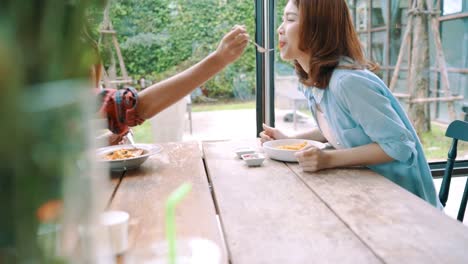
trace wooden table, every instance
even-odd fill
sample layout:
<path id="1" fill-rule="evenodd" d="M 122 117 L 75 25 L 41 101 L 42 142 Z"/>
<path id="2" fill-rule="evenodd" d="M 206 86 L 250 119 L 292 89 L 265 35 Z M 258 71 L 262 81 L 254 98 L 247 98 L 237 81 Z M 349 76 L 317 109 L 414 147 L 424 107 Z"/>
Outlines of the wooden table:
<path id="1" fill-rule="evenodd" d="M 140 169 L 127 172 L 114 184 L 116 188 L 110 201 L 110 209 L 126 210 L 131 215 L 130 234 L 131 250 L 148 246 L 165 238 L 164 202 L 169 193 L 184 182 L 192 182 L 192 191 L 178 207 L 176 217 L 178 237 L 200 237 L 212 240 L 220 246 L 223 252 L 223 263 L 243 264 L 252 263 L 468 263 L 468 228 L 450 218 L 420 199 L 381 176 L 367 169 L 343 169 L 327 170 L 316 173 L 303 173 L 297 163 L 285 163 L 267 159 L 261 167 L 247 167 L 233 152 L 235 148 L 242 146 L 260 147 L 256 140 L 203 143 L 202 148 L 196 143 L 174 143 L 162 144 L 162 154 L 151 157 Z"/>

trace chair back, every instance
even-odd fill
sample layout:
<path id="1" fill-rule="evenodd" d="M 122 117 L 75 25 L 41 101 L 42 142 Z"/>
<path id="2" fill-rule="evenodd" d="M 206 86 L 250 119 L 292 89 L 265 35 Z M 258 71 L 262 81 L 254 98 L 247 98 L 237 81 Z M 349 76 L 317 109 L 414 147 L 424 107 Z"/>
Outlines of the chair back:
<path id="1" fill-rule="evenodd" d="M 453 139 L 450 149 L 449 148 L 447 163 L 445 169 L 444 175 L 440 189 L 439 198 L 443 206 L 445 207 L 448 198 L 449 192 L 453 169 L 457 154 L 457 146 L 459 140 L 466 141 L 468 142 L 468 122 L 463 121 L 459 120 L 454 120 L 448 127 L 445 136 Z M 459 221 L 463 222 L 464 214 L 466 208 L 468 196 L 468 178 L 467 180 L 462 199 L 457 217 Z"/>

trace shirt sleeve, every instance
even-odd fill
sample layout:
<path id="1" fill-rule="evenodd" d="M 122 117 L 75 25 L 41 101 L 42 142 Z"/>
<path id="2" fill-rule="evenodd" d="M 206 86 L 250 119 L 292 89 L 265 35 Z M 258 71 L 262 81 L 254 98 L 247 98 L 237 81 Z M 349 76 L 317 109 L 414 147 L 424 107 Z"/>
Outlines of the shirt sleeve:
<path id="1" fill-rule="evenodd" d="M 402 119 L 395 110 L 389 97 L 389 91 L 384 85 L 363 76 L 355 74 L 349 74 L 341 77 L 338 82 L 336 95 L 348 110 L 350 115 L 362 128 L 372 141 L 377 143 L 389 156 L 398 161 L 411 164 L 417 161 L 417 153 L 415 140 L 411 133 L 406 127 Z"/>
<path id="2" fill-rule="evenodd" d="M 144 122 L 144 119 L 140 118 L 136 112 L 136 108 L 138 101 L 138 92 L 133 88 L 128 88 L 124 89 L 104 89 L 100 91 L 99 96 L 100 107 L 99 112 L 100 115 L 107 120 L 109 130 L 113 133 L 122 136 L 129 132 L 129 127 L 139 125 Z"/>

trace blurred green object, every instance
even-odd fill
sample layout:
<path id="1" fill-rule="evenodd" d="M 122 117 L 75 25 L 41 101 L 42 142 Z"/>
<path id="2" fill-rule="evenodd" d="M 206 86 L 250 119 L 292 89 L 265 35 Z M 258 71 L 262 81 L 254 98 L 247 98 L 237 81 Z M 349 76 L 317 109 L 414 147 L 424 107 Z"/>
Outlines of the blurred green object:
<path id="1" fill-rule="evenodd" d="M 93 259 L 92 244 L 79 245 L 79 225 L 89 225 L 92 221 L 97 196 L 94 167 L 86 152 L 92 148 L 92 130 L 89 125 L 95 107 L 94 100 L 90 100 L 89 74 L 90 66 L 97 62 L 97 54 L 90 41 L 83 32 L 90 30 L 86 14 L 88 8 L 99 9 L 103 1 L 93 0 L 70 1 L 54 0 L 3 0 L 0 6 L 0 86 L 2 90 L 0 98 L 1 145 L 0 158 L 0 263 L 70 263 Z M 45 236 L 44 226 L 52 227 L 54 236 Z"/>
<path id="2" fill-rule="evenodd" d="M 166 237 L 168 245 L 169 259 L 169 264 L 175 264 L 177 255 L 176 250 L 176 237 L 175 214 L 175 208 L 186 195 L 191 191 L 192 185 L 189 183 L 184 183 L 171 193 L 168 198 L 166 202 L 166 213 L 165 217 L 166 225 Z"/>

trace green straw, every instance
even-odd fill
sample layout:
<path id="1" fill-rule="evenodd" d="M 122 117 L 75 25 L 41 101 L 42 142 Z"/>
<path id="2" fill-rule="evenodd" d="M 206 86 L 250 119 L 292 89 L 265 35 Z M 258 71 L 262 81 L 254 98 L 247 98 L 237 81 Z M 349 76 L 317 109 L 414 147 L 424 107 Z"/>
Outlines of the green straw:
<path id="1" fill-rule="evenodd" d="M 176 244 L 175 221 L 175 208 L 180 201 L 189 193 L 192 187 L 190 183 L 184 183 L 171 193 L 168 198 L 166 202 L 166 238 L 168 243 L 169 251 L 169 264 L 176 264 Z"/>

